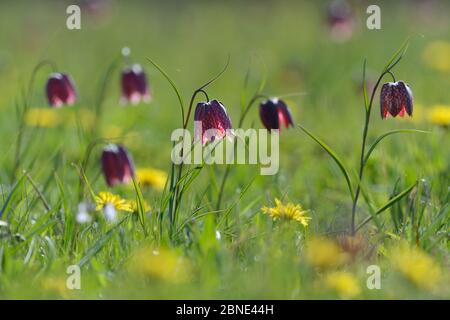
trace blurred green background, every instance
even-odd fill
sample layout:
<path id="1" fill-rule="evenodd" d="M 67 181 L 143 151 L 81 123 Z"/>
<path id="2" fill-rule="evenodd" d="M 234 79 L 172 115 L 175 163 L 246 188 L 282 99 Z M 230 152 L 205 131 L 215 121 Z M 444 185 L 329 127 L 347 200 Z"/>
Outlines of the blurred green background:
<path id="1" fill-rule="evenodd" d="M 434 105 L 449 105 L 450 70 L 438 70 L 430 65 L 430 58 L 424 52 L 435 41 L 450 42 L 450 4 L 446 1 L 351 1 L 355 21 L 354 34 L 346 41 L 334 41 L 330 38 L 326 10 L 329 1 L 109 1 L 81 2 L 81 30 L 67 30 L 65 9 L 73 1 L 1 1 L 0 6 L 0 130 L 0 181 L 4 190 L 9 190 L 15 142 L 18 134 L 15 106 L 19 103 L 34 66 L 43 59 L 52 59 L 61 71 L 69 73 L 75 81 L 79 98 L 75 107 L 62 110 L 68 116 L 81 110 L 93 110 L 100 83 L 107 68 L 125 46 L 131 48 L 131 60 L 142 65 L 147 73 L 153 95 L 152 103 L 125 107 L 120 105 L 120 67 L 114 73 L 107 87 L 104 114 L 98 129 L 102 137 L 132 135 L 123 141 L 133 155 L 137 167 L 153 167 L 170 172 L 170 132 L 180 126 L 179 103 L 168 83 L 146 58 L 156 61 L 175 80 L 187 104 L 192 92 L 220 70 L 230 54 L 230 65 L 222 77 L 207 89 L 209 96 L 223 102 L 236 125 L 238 120 L 245 75 L 251 70 L 246 96 L 251 96 L 262 78 L 266 77 L 265 93 L 272 96 L 300 93 L 286 98 L 296 123 L 300 123 L 313 131 L 337 151 L 348 164 L 356 168 L 364 116 L 361 86 L 363 60 L 367 59 L 369 79 L 375 79 L 393 53 L 408 36 L 412 39 L 405 57 L 394 71 L 397 79 L 406 81 L 413 90 L 415 109 L 413 120 L 380 120 L 376 94 L 369 139 L 395 128 L 414 128 L 432 131 L 430 135 L 408 134 L 388 138 L 373 155 L 366 177 L 374 199 L 380 205 L 386 200 L 398 178 L 403 186 L 424 178 L 431 192 L 432 206 L 441 207 L 448 203 L 450 158 L 448 129 L 429 122 L 428 113 Z M 225 189 L 225 205 L 231 205 L 252 177 L 257 177 L 236 210 L 244 221 L 276 197 L 286 197 L 312 211 L 311 233 L 340 230 L 348 225 L 351 209 L 344 182 L 338 169 L 325 153 L 301 131 L 296 128 L 281 133 L 280 173 L 275 176 L 259 176 L 258 166 L 235 166 Z M 80 138 L 76 126 L 63 125 L 25 133 L 25 141 L 32 141 L 23 157 L 21 168 L 29 170 L 37 182 L 42 183 L 56 170 L 72 194 L 71 206 L 75 211 L 78 177 L 71 163 L 79 161 L 88 141 Z M 204 170 L 190 191 L 188 203 L 206 191 L 205 203 L 214 202 L 224 167 L 217 166 Z M 31 108 L 47 108 L 44 87 L 50 69 L 44 69 L 36 77 Z M 381 7 L 381 30 L 367 30 L 367 5 L 375 3 Z M 96 192 L 106 188 L 97 166 L 89 173 Z M 243 126 L 261 128 L 256 106 Z M 151 189 L 145 194 L 150 203 L 158 201 L 159 193 Z M 47 191 L 49 199 L 58 200 L 58 191 Z M 257 199 L 248 212 L 238 212 Z M 101 152 L 98 148 L 92 157 L 93 165 Z M 437 256 L 442 256 L 447 250 L 445 245 Z M 448 50 L 442 59 L 449 62 Z"/>

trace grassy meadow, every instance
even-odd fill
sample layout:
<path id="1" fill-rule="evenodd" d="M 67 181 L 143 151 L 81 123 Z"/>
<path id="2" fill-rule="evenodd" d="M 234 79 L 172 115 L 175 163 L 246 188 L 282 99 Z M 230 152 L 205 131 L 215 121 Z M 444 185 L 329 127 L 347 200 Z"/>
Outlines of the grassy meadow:
<path id="1" fill-rule="evenodd" d="M 450 5 L 445 1 L 376 1 L 381 9 L 382 30 L 369 30 L 366 25 L 368 1 L 351 1 L 355 19 L 353 35 L 345 41 L 331 39 L 326 17 L 327 1 L 102 1 L 97 9 L 81 4 L 81 30 L 66 29 L 66 1 L 1 1 L 0 6 L 0 233 L 0 299 L 414 299 L 450 299 L 449 275 L 450 161 Z M 280 133 L 280 169 L 275 176 L 262 176 L 258 165 L 184 165 L 183 193 L 173 210 L 174 188 L 170 178 L 176 179 L 179 167 L 171 165 L 171 131 L 182 126 L 179 102 L 171 85 L 150 59 L 169 75 L 179 91 L 186 111 L 193 92 L 221 71 L 230 56 L 227 70 L 205 89 L 210 99 L 217 99 L 225 105 L 234 127 L 238 125 L 242 111 L 261 86 L 264 95 L 284 97 L 296 125 Z M 358 179 L 365 110 L 363 67 L 366 58 L 366 87 L 372 87 L 393 55 L 402 59 L 392 70 L 395 78 L 410 84 L 414 98 L 413 117 L 380 119 L 380 86 L 374 95 L 366 149 L 385 132 L 408 129 L 385 137 L 376 147 L 365 165 L 363 180 Z M 141 64 L 149 78 L 152 102 L 121 106 L 120 77 L 124 62 L 120 54 L 123 47 L 131 48 L 130 61 Z M 136 170 L 136 183 L 107 187 L 99 158 L 107 142 L 124 144 L 132 156 Z M 49 107 L 44 88 L 52 69 L 47 65 L 39 69 L 31 82 L 34 66 L 50 59 L 59 71 L 72 75 L 78 95 L 76 104 L 58 109 Z M 360 186 L 361 194 L 355 210 L 357 227 L 368 217 L 374 217 L 351 236 L 352 202 L 342 170 L 333 158 L 297 125 L 301 125 L 327 144 L 344 164 L 354 191 Z M 117 210 L 117 221 L 109 221 L 95 203 L 100 192 L 109 192 L 136 205 L 132 212 Z M 69 265 L 81 266 L 81 290 L 71 290 L 67 287 Z M 263 128 L 256 103 L 243 121 L 242 128 Z M 381 268 L 381 288 L 370 290 L 366 285 L 371 264 Z M 296 212 L 309 219 L 298 221 L 281 213 Z M 394 54 L 409 37 L 409 45 L 403 56 Z M 88 214 L 91 221 L 79 223 L 80 210 Z M 226 170 L 228 177 L 222 189 L 221 184 Z M 392 80 L 388 73 L 381 84 Z M 194 128 L 192 116 L 187 127 Z M 196 103 L 205 98 L 198 94 Z"/>

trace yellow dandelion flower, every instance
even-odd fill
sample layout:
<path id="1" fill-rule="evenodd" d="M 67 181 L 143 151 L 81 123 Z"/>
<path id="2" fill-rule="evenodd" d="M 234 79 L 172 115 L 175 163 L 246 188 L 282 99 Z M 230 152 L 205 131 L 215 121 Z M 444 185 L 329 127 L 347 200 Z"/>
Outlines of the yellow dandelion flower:
<path id="1" fill-rule="evenodd" d="M 114 209 L 121 211 L 133 212 L 132 205 L 128 200 L 123 199 L 119 196 L 111 193 L 109 192 L 100 192 L 95 198 L 96 206 L 96 210 L 99 211 L 104 210 L 105 206 L 110 205 L 114 207 Z"/>
<path id="2" fill-rule="evenodd" d="M 432 123 L 437 125 L 446 127 L 450 126 L 450 105 L 435 105 L 430 109 L 429 114 L 429 121 Z"/>
<path id="3" fill-rule="evenodd" d="M 182 283 L 189 280 L 191 273 L 191 266 L 188 260 L 184 258 L 174 251 L 163 249 L 155 250 L 150 247 L 145 247 L 140 249 L 130 258 L 129 269 L 134 274 L 152 279 L 170 282 L 173 283 Z"/>
<path id="4" fill-rule="evenodd" d="M 427 45 L 423 53 L 423 59 L 426 64 L 431 68 L 439 71 L 446 72 L 450 72 L 450 43 L 443 41 L 434 41 Z"/>
<path id="5" fill-rule="evenodd" d="M 96 117 L 94 113 L 88 109 L 84 108 L 78 108 L 80 109 L 70 110 L 71 111 L 66 120 L 68 125 L 72 126 L 76 126 L 79 124 L 85 128 L 91 128 L 95 123 L 95 121 Z"/>
<path id="6" fill-rule="evenodd" d="M 306 257 L 312 266 L 320 268 L 329 268 L 336 267 L 342 264 L 347 260 L 348 256 L 349 255 L 345 254 L 335 242 L 329 239 L 320 237 L 322 238 L 314 238 L 309 241 L 306 251 Z"/>
<path id="7" fill-rule="evenodd" d="M 113 125 L 109 125 L 103 129 L 102 132 L 103 137 L 110 139 L 114 138 L 118 138 L 123 136 L 123 131 L 122 127 L 117 126 Z"/>
<path id="8" fill-rule="evenodd" d="M 299 204 L 295 205 L 293 203 L 283 204 L 280 200 L 276 198 L 275 201 L 275 207 L 270 208 L 268 207 L 262 207 L 262 212 L 269 215 L 273 220 L 283 219 L 290 220 L 294 220 L 300 223 L 305 227 L 307 227 L 311 218 L 304 214 L 308 211 L 303 210 Z"/>
<path id="9" fill-rule="evenodd" d="M 164 190 L 167 178 L 167 173 L 164 171 L 158 169 L 152 168 L 138 168 L 135 173 L 136 175 L 137 181 L 143 186 L 149 186 L 154 188 L 160 191 Z"/>
<path id="10" fill-rule="evenodd" d="M 54 294 L 63 297 L 64 299 L 68 299 L 69 298 L 67 286 L 66 281 L 64 278 L 60 278 L 50 277 L 49 278 L 45 278 L 41 281 L 40 281 L 42 289 L 46 292 L 50 294 Z"/>
<path id="11" fill-rule="evenodd" d="M 356 296 L 360 294 L 361 290 L 359 283 L 355 276 L 347 272 L 338 271 L 336 272 L 332 272 L 327 274 L 324 278 L 324 283 L 326 287 L 337 292 L 341 298 L 346 299 L 354 298 Z"/>
<path id="12" fill-rule="evenodd" d="M 442 274 L 439 265 L 427 253 L 416 247 L 412 247 L 405 243 L 403 243 L 393 248 L 390 255 L 393 266 L 398 271 L 409 281 L 418 287 L 425 289 L 432 290 L 439 284 Z"/>
<path id="13" fill-rule="evenodd" d="M 26 112 L 25 117 L 25 124 L 28 126 L 33 127 L 52 128 L 58 126 L 60 123 L 60 115 L 58 112 L 59 110 L 47 108 L 31 108 Z"/>

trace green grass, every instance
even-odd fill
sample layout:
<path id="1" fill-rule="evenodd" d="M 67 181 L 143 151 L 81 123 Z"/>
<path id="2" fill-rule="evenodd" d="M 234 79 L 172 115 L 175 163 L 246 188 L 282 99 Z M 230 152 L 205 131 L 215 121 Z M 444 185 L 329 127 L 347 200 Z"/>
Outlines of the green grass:
<path id="1" fill-rule="evenodd" d="M 431 69 L 422 58 L 423 49 L 434 40 L 449 40 L 448 4 L 442 2 L 430 21 L 408 2 L 382 3 L 382 30 L 370 31 L 365 26 L 365 6 L 355 6 L 359 18 L 354 37 L 346 43 L 331 42 L 323 23 L 324 3 L 288 1 L 276 2 L 219 3 L 195 1 L 188 4 L 127 1 L 117 1 L 106 16 L 97 17 L 82 13 L 82 30 L 70 31 L 65 28 L 65 4 L 53 2 L 11 1 L 0 4 L 0 165 L 0 220 L 8 222 L 9 228 L 0 226 L 0 298 L 272 298 L 301 299 L 346 297 L 324 284 L 326 275 L 336 270 L 345 271 L 354 276 L 361 290 L 354 298 L 449 298 L 448 275 L 449 241 L 450 131 L 427 122 L 427 110 L 434 104 L 449 104 L 450 74 Z M 131 48 L 131 59 L 143 65 L 149 77 L 154 96 L 152 104 L 121 108 L 119 86 L 120 66 L 114 70 L 106 85 L 102 116 L 95 128 L 98 138 L 127 137 L 116 140 L 125 144 L 132 154 L 137 167 L 155 167 L 170 173 L 171 131 L 180 126 L 180 114 L 177 97 L 167 81 L 148 59 L 153 60 L 167 72 L 180 90 L 184 105 L 188 104 L 193 91 L 219 72 L 230 54 L 230 63 L 225 73 L 206 89 L 210 98 L 217 98 L 225 104 L 234 124 L 238 124 L 243 93 L 248 101 L 265 76 L 266 82 L 263 92 L 272 95 L 303 93 L 287 98 L 295 122 L 310 130 L 332 148 L 344 162 L 355 188 L 364 118 L 364 98 L 354 79 L 362 79 L 363 63 L 367 58 L 367 76 L 376 79 L 392 55 L 410 35 L 411 39 L 407 54 L 395 68 L 395 76 L 411 84 L 416 108 L 415 121 L 380 120 L 376 93 L 368 139 L 370 143 L 389 130 L 420 129 L 430 134 L 402 133 L 387 137 L 374 150 L 365 170 L 363 189 L 371 200 L 368 206 L 361 195 L 356 218 L 358 223 L 383 206 L 390 198 L 418 181 L 413 190 L 362 228 L 363 248 L 353 259 L 338 267 L 316 269 L 308 258 L 308 243 L 314 238 L 327 235 L 332 238 L 350 226 L 352 205 L 341 170 L 326 153 L 298 127 L 283 131 L 280 140 L 280 172 L 274 176 L 260 176 L 258 166 L 232 166 L 223 193 L 223 200 L 219 212 L 215 207 L 225 166 L 204 166 L 184 194 L 175 228 L 170 228 L 168 210 L 160 211 L 166 194 L 151 188 L 142 188 L 142 195 L 132 185 L 116 187 L 111 191 L 133 201 L 137 194 L 153 208 L 145 215 L 120 214 L 121 223 L 108 223 L 99 212 L 96 224 L 80 225 L 75 220 L 79 201 L 93 201 L 86 187 L 80 198 L 78 165 L 84 158 L 86 149 L 93 137 L 86 123 L 68 125 L 69 119 L 83 110 L 95 111 L 101 83 L 108 68 L 125 45 Z M 52 59 L 61 71 L 70 72 L 76 83 L 80 99 L 74 107 L 59 110 L 65 124 L 50 129 L 24 127 L 17 176 L 13 175 L 20 123 L 16 111 L 23 107 L 23 98 L 33 67 L 42 59 Z M 395 268 L 389 253 L 403 241 L 424 251 L 443 272 L 434 289 L 417 286 Z M 260 211 L 262 206 L 272 206 L 275 198 L 301 205 L 313 219 L 306 229 L 293 222 L 272 221 Z M 86 178 L 95 194 L 108 189 L 101 174 L 99 162 L 101 147 L 94 147 L 86 169 Z M 37 73 L 30 108 L 47 108 L 44 87 L 49 68 Z M 81 290 L 65 290 L 66 267 L 81 263 Z M 382 290 L 368 290 L 366 268 L 373 264 L 380 265 L 382 274 Z M 243 128 L 261 127 L 256 107 L 249 112 Z M 165 273 L 178 258 L 181 270 L 170 277 Z M 146 261 L 153 267 L 143 272 L 132 267 Z M 162 253 L 158 258 L 150 258 L 158 247 Z M 248 69 L 249 73 L 247 89 L 243 90 Z"/>

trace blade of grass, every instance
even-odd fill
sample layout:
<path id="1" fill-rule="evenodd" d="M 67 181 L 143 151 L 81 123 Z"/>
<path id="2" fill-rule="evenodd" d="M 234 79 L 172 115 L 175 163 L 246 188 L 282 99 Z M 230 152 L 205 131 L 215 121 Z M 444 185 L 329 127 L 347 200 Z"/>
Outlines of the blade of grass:
<path id="1" fill-rule="evenodd" d="M 338 166 L 343 174 L 347 183 L 347 184 L 352 200 L 354 199 L 354 195 L 351 182 L 349 176 L 348 172 L 344 165 L 342 161 L 336 154 L 332 149 L 316 136 L 304 127 L 300 125 L 299 124 L 299 128 L 303 131 L 317 143 L 329 154 Z"/>
<path id="2" fill-rule="evenodd" d="M 432 133 L 428 131 L 419 130 L 415 129 L 399 129 L 397 130 L 393 130 L 386 133 L 378 137 L 370 147 L 366 153 L 364 160 L 365 164 L 368 160 L 371 154 L 379 143 L 385 138 L 391 135 L 397 134 L 400 133 Z"/>
<path id="3" fill-rule="evenodd" d="M 374 216 L 377 216 L 399 201 L 404 197 L 409 194 L 409 192 L 417 185 L 416 181 L 414 184 L 410 186 L 406 189 L 389 200 L 388 202 L 375 212 Z M 356 231 L 360 230 L 361 228 L 373 219 L 373 215 L 365 219 L 356 229 Z"/>

